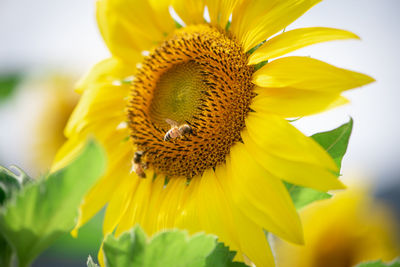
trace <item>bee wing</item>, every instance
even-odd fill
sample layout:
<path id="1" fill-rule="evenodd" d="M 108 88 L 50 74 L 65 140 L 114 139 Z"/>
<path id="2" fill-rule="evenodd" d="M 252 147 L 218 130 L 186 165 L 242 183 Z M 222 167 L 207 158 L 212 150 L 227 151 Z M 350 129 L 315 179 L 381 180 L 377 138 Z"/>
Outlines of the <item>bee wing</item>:
<path id="1" fill-rule="evenodd" d="M 179 125 L 176 121 L 169 119 L 165 119 L 166 122 L 170 125 L 172 126 L 170 127 L 174 127 Z"/>

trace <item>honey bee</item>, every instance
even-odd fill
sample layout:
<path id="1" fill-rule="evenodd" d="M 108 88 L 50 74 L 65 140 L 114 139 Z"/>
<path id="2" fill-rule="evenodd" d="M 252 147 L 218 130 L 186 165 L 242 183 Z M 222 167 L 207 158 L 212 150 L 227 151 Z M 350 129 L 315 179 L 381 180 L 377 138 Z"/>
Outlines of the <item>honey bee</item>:
<path id="1" fill-rule="evenodd" d="M 170 126 L 171 124 L 171 129 L 166 133 L 164 137 L 164 141 L 168 141 L 185 135 L 189 133 L 192 133 L 192 127 L 187 124 L 185 124 L 179 125 L 177 122 L 170 119 L 166 119 L 166 121 Z"/>
<path id="2" fill-rule="evenodd" d="M 143 151 L 136 151 L 132 160 L 132 165 L 131 172 L 135 172 L 138 176 L 142 178 L 146 178 L 146 175 L 144 171 L 147 167 L 148 166 L 144 163 L 142 163 L 142 157 L 144 153 Z"/>

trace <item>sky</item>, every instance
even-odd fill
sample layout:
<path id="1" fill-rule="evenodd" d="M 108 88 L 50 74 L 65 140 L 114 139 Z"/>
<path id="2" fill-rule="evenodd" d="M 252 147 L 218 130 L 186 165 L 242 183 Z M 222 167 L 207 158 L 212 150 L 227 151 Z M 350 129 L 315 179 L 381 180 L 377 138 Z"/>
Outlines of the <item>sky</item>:
<path id="1" fill-rule="evenodd" d="M 317 26 L 333 27 L 352 31 L 361 37 L 362 41 L 339 41 L 315 45 L 290 53 L 294 55 L 310 56 L 340 67 L 361 72 L 370 75 L 376 79 L 376 83 L 345 93 L 352 104 L 319 115 L 302 118 L 294 123 L 300 130 L 309 135 L 320 131 L 332 129 L 349 120 L 350 115 L 354 120 L 354 129 L 347 154 L 344 159 L 342 171 L 346 174 L 364 177 L 381 185 L 389 185 L 398 181 L 400 176 L 400 126 L 398 122 L 400 92 L 397 83 L 400 55 L 398 51 L 400 44 L 399 28 L 400 24 L 400 0 L 325 0 L 313 8 L 287 29 Z M 22 69 L 32 71 L 58 69 L 70 71 L 79 75 L 84 73 L 97 62 L 109 56 L 98 30 L 95 19 L 95 1 L 91 0 L 0 0 L 0 72 Z M 14 125 L 21 124 L 0 113 L 0 117 L 3 121 L 0 126 L 0 151 L 5 151 L 13 134 L 6 134 L 7 122 Z M 29 114 L 19 113 L 25 120 L 29 121 Z M 25 134 L 21 128 L 17 136 L 21 137 Z M 10 155 L 9 160 L 14 160 L 16 156 Z"/>

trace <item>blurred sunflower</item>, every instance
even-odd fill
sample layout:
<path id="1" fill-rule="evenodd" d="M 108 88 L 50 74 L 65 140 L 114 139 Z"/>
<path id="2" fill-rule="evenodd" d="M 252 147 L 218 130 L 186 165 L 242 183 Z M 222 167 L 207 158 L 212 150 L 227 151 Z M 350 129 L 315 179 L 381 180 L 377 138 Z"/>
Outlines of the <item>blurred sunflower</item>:
<path id="1" fill-rule="evenodd" d="M 34 165 L 39 169 L 41 174 L 47 172 L 49 167 L 54 159 L 58 149 L 63 145 L 66 140 L 63 131 L 72 112 L 78 101 L 78 95 L 73 90 L 75 81 L 73 77 L 65 75 L 50 75 L 46 80 L 41 81 L 42 90 L 41 99 L 41 108 L 38 109 L 38 116 L 35 122 L 35 127 L 31 133 L 38 138 L 32 138 L 33 143 L 31 148 L 33 152 L 29 154 L 33 157 Z"/>
<path id="2" fill-rule="evenodd" d="M 108 172 L 89 193 L 81 207 L 81 215 L 77 225 L 77 230 L 108 202 L 103 228 L 104 235 L 113 232 L 117 235 L 139 223 L 149 235 L 163 229 L 177 227 L 187 229 L 191 232 L 204 231 L 215 234 L 233 249 L 239 252 L 236 259 L 250 261 L 259 266 L 274 266 L 274 259 L 264 235 L 263 228 L 293 243 L 303 243 L 301 224 L 293 203 L 281 180 L 325 191 L 344 187 L 333 173 L 338 171 L 334 162 L 322 148 L 288 123 L 285 118 L 313 114 L 347 101 L 339 95 L 342 91 L 371 83 L 373 79 L 365 75 L 338 68 L 309 57 L 283 57 L 264 65 L 269 60 L 305 46 L 328 40 L 358 38 L 354 34 L 341 30 L 326 28 L 306 28 L 289 31 L 270 38 L 291 23 L 319 1 L 313 0 L 261 1 L 194 1 L 99 0 L 97 4 L 97 18 L 101 33 L 113 57 L 97 64 L 82 81 L 77 90 L 83 95 L 66 128 L 68 140 L 58 154 L 54 169 L 62 167 L 75 156 L 90 135 L 94 135 L 105 147 L 109 157 Z M 170 15 L 171 10 L 177 13 L 186 25 L 178 25 Z M 210 22 L 205 21 L 203 14 L 206 6 L 209 13 Z M 176 123 L 172 131 L 168 121 Z"/>
<path id="3" fill-rule="evenodd" d="M 381 260 L 388 262 L 400 255 L 400 244 L 396 237 L 397 226 L 393 217 L 385 206 L 372 198 L 365 189 L 359 186 L 349 186 L 349 190 L 336 194 L 332 199 L 316 202 L 304 209 L 300 214 L 304 226 L 305 246 L 297 246 L 277 239 L 275 246 L 277 257 L 277 266 L 282 267 L 304 266 L 311 267 L 350 267 L 366 261 Z"/>
<path id="4" fill-rule="evenodd" d="M 71 114 L 79 99 L 79 95 L 73 91 L 76 76 L 70 73 L 62 72 L 44 72 L 33 72 L 21 75 L 20 82 L 16 88 L 16 94 L 4 104 L 2 123 L 0 147 L 0 158 L 7 157 L 8 161 L 5 165 L 11 164 L 13 162 L 28 172 L 30 176 L 37 177 L 48 172 L 51 164 L 58 150 L 65 143 L 66 139 L 63 133 L 64 129 Z"/>

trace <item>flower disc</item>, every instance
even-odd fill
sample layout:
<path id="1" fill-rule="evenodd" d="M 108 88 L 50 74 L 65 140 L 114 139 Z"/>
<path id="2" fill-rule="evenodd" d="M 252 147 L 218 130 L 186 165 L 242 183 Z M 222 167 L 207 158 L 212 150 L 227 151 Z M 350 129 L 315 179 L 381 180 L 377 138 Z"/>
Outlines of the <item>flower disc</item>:
<path id="1" fill-rule="evenodd" d="M 213 168 L 218 164 L 224 162 L 225 158 L 233 144 L 241 140 L 240 133 L 244 127 L 246 114 L 250 111 L 250 103 L 255 94 L 251 78 L 255 68 L 247 65 L 248 57 L 236 40 L 224 31 L 208 25 L 195 25 L 176 30 L 174 34 L 155 49 L 150 55 L 146 57 L 134 80 L 128 112 L 131 134 L 138 151 L 144 151 L 144 162 L 156 171 L 170 177 L 177 176 L 191 177 L 201 174 L 208 168 Z M 171 127 L 165 120 L 174 120 L 180 125 L 187 124 L 192 128 L 192 132 L 165 142 L 164 137 Z"/>

